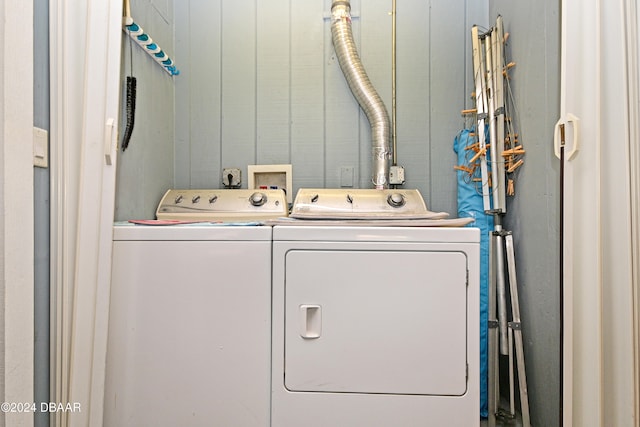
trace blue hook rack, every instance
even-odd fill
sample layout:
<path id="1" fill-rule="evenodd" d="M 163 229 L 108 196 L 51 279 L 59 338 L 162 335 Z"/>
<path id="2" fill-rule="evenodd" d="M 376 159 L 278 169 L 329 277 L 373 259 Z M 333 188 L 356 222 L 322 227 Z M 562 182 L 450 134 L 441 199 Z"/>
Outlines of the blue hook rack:
<path id="1" fill-rule="evenodd" d="M 133 40 L 159 64 L 161 65 L 164 70 L 172 76 L 178 75 L 180 72 L 176 67 L 173 61 L 160 47 L 157 43 L 155 43 L 149 35 L 145 33 L 141 26 L 131 20 L 129 24 L 124 24 L 124 29 Z"/>

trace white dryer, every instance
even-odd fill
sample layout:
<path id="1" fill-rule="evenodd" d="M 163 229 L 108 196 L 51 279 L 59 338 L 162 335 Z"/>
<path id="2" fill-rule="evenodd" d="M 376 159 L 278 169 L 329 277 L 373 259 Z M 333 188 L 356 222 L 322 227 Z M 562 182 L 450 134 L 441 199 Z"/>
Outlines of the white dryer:
<path id="1" fill-rule="evenodd" d="M 273 227 L 272 399 L 271 426 L 276 427 L 346 427 L 431 426 L 466 427 L 479 426 L 479 229 L 453 228 L 285 225 Z"/>

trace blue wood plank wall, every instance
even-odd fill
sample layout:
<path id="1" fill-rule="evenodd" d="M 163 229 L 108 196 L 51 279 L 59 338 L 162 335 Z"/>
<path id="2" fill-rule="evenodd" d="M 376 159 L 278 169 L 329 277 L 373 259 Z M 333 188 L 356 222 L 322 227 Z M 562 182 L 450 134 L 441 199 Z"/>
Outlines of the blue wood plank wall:
<path id="1" fill-rule="evenodd" d="M 177 80 L 164 71 L 157 63 L 123 32 L 122 47 L 122 66 L 121 77 L 122 85 L 119 147 L 122 142 L 122 135 L 126 122 L 125 107 L 126 100 L 124 83 L 132 71 L 137 80 L 137 93 L 135 123 L 129 147 L 125 152 L 119 151 L 118 160 L 115 220 L 155 218 L 155 209 L 164 191 L 175 185 L 174 160 L 175 133 L 174 126 L 174 84 Z M 134 19 L 157 44 L 173 57 L 174 15 L 173 0 L 139 0 L 131 2 L 131 12 Z"/>
<path id="2" fill-rule="evenodd" d="M 519 115 L 518 132 L 527 152 L 524 165 L 517 177 L 515 197 L 508 199 L 508 211 L 504 225 L 506 230 L 513 230 L 523 331 L 531 420 L 532 426 L 557 426 L 560 409 L 559 328 L 560 323 L 559 270 L 559 163 L 551 148 L 555 123 L 560 115 L 560 22 L 561 0 L 518 4 L 508 0 L 490 0 L 490 16 L 503 15 L 506 32 L 511 33 L 507 52 L 517 65 L 510 74 L 512 87 Z M 610 425 L 617 424 L 611 420 Z"/>
<path id="3" fill-rule="evenodd" d="M 136 0 L 132 2 L 133 16 L 173 57 L 182 74 L 172 79 L 134 45 L 133 57 L 134 73 L 138 78 L 138 102 L 135 127 L 130 148 L 119 156 L 116 219 L 152 218 L 163 191 L 169 188 L 219 188 L 223 167 L 240 167 L 245 188 L 247 164 L 292 163 L 295 190 L 302 187 L 341 187 L 341 168 L 354 168 L 354 187 L 370 188 L 370 126 L 347 87 L 336 60 L 330 38 L 330 0 Z M 475 24 L 489 28 L 498 13 L 504 15 L 508 28 L 514 28 L 513 53 L 518 65 L 513 77 L 530 167 L 523 168 L 506 226 L 515 231 L 524 325 L 529 336 L 525 347 L 534 425 L 552 425 L 558 411 L 556 332 L 558 299 L 554 286 L 557 275 L 557 240 L 554 225 L 558 209 L 553 190 L 557 177 L 548 146 L 558 110 L 558 0 L 527 4 L 500 0 L 399 0 L 397 14 L 397 101 L 398 163 L 406 168 L 406 188 L 419 188 L 432 210 L 446 211 L 455 216 L 457 209 L 452 139 L 465 124 L 459 110 L 472 107 L 470 28 Z M 365 69 L 391 111 L 391 0 L 352 0 L 353 30 Z M 123 47 L 123 79 L 129 73 L 130 53 L 126 38 Z"/>
<path id="4" fill-rule="evenodd" d="M 175 80 L 175 188 L 221 187 L 222 168 L 241 167 L 245 187 L 247 164 L 293 164 L 294 191 L 302 187 L 339 187 L 345 184 L 341 177 L 342 168 L 354 168 L 354 187 L 370 188 L 371 157 L 369 124 L 350 92 L 337 63 L 330 37 L 330 0 L 237 0 L 233 1 L 194 0 L 187 2 L 175 2 L 175 59 L 182 73 Z M 471 24 L 486 25 L 487 2 L 466 0 L 448 1 L 403 0 L 397 3 L 397 97 L 398 163 L 406 168 L 406 188 L 419 188 L 431 209 L 456 213 L 453 138 L 464 124 L 459 111 L 469 106 L 470 80 L 468 42 Z M 354 36 L 367 73 L 391 112 L 391 0 L 352 0 Z"/>

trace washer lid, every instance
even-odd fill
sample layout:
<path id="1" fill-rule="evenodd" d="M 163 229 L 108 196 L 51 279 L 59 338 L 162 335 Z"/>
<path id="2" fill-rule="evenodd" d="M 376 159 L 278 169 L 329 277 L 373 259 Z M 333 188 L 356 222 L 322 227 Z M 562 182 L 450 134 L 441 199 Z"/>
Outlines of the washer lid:
<path id="1" fill-rule="evenodd" d="M 294 218 L 319 219 L 394 219 L 402 218 L 410 219 L 432 219 L 448 217 L 447 213 L 428 212 L 425 202 L 418 190 L 395 189 L 391 190 L 361 189 L 299 189 L 290 216 Z"/>
<path id="2" fill-rule="evenodd" d="M 159 227 L 155 226 L 139 225 L 123 222 L 125 223 L 116 223 L 113 228 L 113 240 L 116 241 L 259 241 L 270 242 L 272 239 L 272 227 L 268 226 L 242 225 L 210 224 L 204 223 L 181 225 L 163 226 Z"/>

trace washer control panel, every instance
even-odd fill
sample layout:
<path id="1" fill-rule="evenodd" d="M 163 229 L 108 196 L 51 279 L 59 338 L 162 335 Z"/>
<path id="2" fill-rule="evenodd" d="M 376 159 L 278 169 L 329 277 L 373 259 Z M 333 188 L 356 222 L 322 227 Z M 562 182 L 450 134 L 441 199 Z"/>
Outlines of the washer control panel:
<path id="1" fill-rule="evenodd" d="M 288 208 L 285 194 L 283 190 L 247 189 L 170 189 L 163 196 L 156 211 L 156 219 L 219 221 L 252 221 L 284 217 L 288 216 Z"/>

